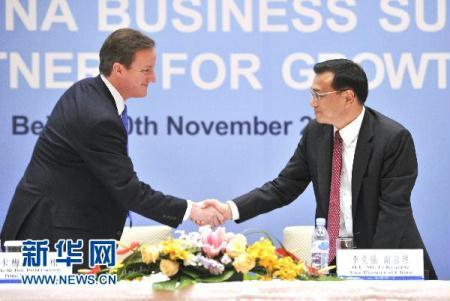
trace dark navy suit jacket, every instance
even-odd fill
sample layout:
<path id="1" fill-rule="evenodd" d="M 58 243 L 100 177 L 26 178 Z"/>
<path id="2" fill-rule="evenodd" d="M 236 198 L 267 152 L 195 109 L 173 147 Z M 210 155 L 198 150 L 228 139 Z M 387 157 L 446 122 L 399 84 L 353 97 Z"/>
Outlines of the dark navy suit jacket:
<path id="1" fill-rule="evenodd" d="M 96 238 L 119 239 L 129 210 L 164 224 L 175 227 L 181 223 L 187 207 L 187 201 L 158 192 L 139 180 L 133 168 L 133 164 L 127 153 L 127 135 L 118 112 L 113 98 L 100 76 L 79 81 L 66 91 L 54 108 L 35 146 L 32 157 L 23 177 L 17 187 L 7 214 L 0 237 L 1 241 L 21 239 L 49 239 L 52 243 L 61 238 L 83 239 Z"/>

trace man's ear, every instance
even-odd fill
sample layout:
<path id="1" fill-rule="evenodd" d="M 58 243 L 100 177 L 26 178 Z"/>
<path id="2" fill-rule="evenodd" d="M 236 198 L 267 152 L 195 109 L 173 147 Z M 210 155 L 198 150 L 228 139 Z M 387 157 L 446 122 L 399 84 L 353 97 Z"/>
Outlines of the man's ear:
<path id="1" fill-rule="evenodd" d="M 118 76 L 121 76 L 123 73 L 124 66 L 121 64 L 117 62 L 114 62 L 112 68 L 112 72 Z"/>
<path id="2" fill-rule="evenodd" d="M 345 99 L 348 104 L 350 104 L 354 102 L 355 101 L 357 101 L 356 96 L 356 95 L 353 90 L 349 89 L 347 90 L 346 90 L 342 93 L 345 93 Z"/>

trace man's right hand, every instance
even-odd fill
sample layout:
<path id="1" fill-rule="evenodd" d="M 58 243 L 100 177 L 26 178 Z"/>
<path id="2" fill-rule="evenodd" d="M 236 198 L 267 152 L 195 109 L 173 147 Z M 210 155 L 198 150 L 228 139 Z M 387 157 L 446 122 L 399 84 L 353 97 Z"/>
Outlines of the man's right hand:
<path id="1" fill-rule="evenodd" d="M 222 212 L 218 210 L 215 206 L 209 205 L 212 201 L 222 204 L 217 200 L 212 200 L 208 199 L 204 201 L 196 203 L 194 201 L 192 204 L 192 208 L 190 218 L 193 222 L 200 226 L 206 225 L 210 225 L 216 227 L 223 224 L 226 220 Z M 206 201 L 208 201 L 208 203 L 205 204 Z"/>
<path id="2" fill-rule="evenodd" d="M 226 203 L 223 203 L 215 199 L 207 199 L 201 202 L 203 208 L 214 208 L 223 216 L 224 220 L 224 222 L 232 219 L 232 214 L 230 206 Z"/>

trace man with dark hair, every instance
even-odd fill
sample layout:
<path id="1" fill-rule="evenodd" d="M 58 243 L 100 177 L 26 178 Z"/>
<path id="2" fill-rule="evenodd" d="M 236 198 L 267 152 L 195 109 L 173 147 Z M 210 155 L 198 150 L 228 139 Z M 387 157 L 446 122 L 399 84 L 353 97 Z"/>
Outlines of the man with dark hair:
<path id="1" fill-rule="evenodd" d="M 417 175 L 417 161 L 412 137 L 408 130 L 398 123 L 370 108 L 363 106 L 368 94 L 368 82 L 364 70 L 354 62 L 344 59 L 337 59 L 319 63 L 314 66 L 315 76 L 311 89 L 311 105 L 317 118 L 308 125 L 294 154 L 277 178 L 252 191 L 224 204 L 217 201 L 208 201 L 207 205 L 213 206 L 220 210 L 226 219 L 232 219 L 239 223 L 271 210 L 287 205 L 297 198 L 312 181 L 316 200 L 316 217 L 326 218 L 330 239 L 330 262 L 335 256 L 335 238 L 340 237 L 353 237 L 357 248 L 424 249 L 424 263 L 430 279 L 437 278 L 431 262 L 414 221 L 410 199 Z"/>
<path id="2" fill-rule="evenodd" d="M 115 62 L 119 62 L 127 68 L 129 68 L 133 62 L 134 54 L 138 51 L 144 49 L 155 49 L 155 42 L 150 38 L 135 30 L 123 28 L 116 31 L 106 39 L 101 48 L 99 53 L 100 59 L 99 69 L 100 73 L 107 77 L 110 76 Z"/>
<path id="3" fill-rule="evenodd" d="M 125 102 L 128 98 L 146 97 L 148 85 L 155 82 L 156 49 L 154 41 L 140 32 L 130 29 L 119 29 L 111 34 L 105 41 L 100 51 L 100 75 L 94 78 L 83 79 L 68 89 L 56 104 L 36 145 L 30 162 L 23 177 L 17 187 L 6 217 L 0 237 L 1 241 L 32 239 L 49 239 L 51 247 L 58 239 L 83 239 L 85 243 L 89 239 L 120 239 L 128 211 L 132 211 L 172 227 L 177 227 L 181 222 L 189 217 L 199 223 L 219 224 L 223 217 L 212 208 L 204 209 L 199 205 L 190 201 L 161 193 L 138 179 L 128 152 L 128 120 Z"/>

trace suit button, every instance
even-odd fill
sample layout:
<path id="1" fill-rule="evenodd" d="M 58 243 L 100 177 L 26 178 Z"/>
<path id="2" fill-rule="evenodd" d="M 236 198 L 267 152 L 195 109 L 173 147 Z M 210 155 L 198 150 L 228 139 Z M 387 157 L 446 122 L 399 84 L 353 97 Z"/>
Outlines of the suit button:
<path id="1" fill-rule="evenodd" d="M 121 237 L 122 233 L 122 231 L 117 231 L 116 234 L 119 238 Z"/>

